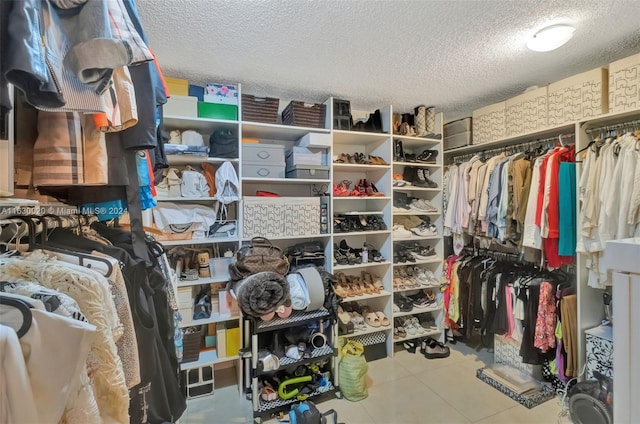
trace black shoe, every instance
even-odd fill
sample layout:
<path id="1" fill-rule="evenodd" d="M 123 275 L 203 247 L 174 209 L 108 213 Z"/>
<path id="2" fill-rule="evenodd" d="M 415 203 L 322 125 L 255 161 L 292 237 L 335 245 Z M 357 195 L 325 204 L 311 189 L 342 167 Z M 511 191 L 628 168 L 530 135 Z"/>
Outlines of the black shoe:
<path id="1" fill-rule="evenodd" d="M 399 162 L 404 161 L 404 152 L 402 142 L 402 141 L 398 139 L 394 140 L 394 161 Z"/>
<path id="2" fill-rule="evenodd" d="M 434 163 L 436 162 L 436 158 L 438 155 L 438 151 L 436 150 L 425 150 L 415 158 L 417 162 L 428 163 Z"/>

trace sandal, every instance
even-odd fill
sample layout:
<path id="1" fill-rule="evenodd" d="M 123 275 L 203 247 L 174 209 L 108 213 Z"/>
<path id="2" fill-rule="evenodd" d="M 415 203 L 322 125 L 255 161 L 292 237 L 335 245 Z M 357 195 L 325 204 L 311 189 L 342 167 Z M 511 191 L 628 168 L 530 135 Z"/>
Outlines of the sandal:
<path id="1" fill-rule="evenodd" d="M 381 311 L 374 312 L 377 316 L 381 326 L 385 326 L 385 327 L 390 325 L 390 321 L 389 320 Z"/>
<path id="2" fill-rule="evenodd" d="M 342 306 L 338 306 L 337 313 L 338 319 L 339 329 L 342 334 L 350 334 L 354 332 L 354 324 L 351 320 L 351 318 L 347 312 L 345 312 Z"/>
<path id="3" fill-rule="evenodd" d="M 367 324 L 373 327 L 380 327 L 381 325 L 380 319 L 379 319 L 378 315 L 374 312 L 370 312 L 365 315 Z"/>

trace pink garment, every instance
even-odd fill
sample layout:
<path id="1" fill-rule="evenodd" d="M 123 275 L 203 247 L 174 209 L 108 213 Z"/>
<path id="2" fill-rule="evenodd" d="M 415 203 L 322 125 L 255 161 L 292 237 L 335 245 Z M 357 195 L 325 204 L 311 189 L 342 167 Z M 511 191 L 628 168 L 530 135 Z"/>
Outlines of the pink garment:
<path id="1" fill-rule="evenodd" d="M 505 334 L 505 338 L 509 339 L 513 339 L 512 335 L 514 330 L 515 324 L 514 319 L 513 306 L 513 302 L 512 298 L 513 294 L 513 287 L 508 285 L 505 289 L 505 297 L 507 314 L 507 318 L 508 328 Z"/>
<path id="2" fill-rule="evenodd" d="M 555 330 L 556 318 L 556 310 L 555 297 L 553 287 L 549 282 L 543 282 L 540 287 L 539 303 L 535 329 L 534 346 L 539 349 L 544 353 L 556 346 Z"/>

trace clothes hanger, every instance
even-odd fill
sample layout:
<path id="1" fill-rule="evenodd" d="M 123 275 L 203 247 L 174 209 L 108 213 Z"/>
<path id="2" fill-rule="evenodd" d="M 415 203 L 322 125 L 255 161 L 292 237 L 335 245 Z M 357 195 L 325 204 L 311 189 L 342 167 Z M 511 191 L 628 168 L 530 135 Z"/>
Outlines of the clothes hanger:
<path id="1" fill-rule="evenodd" d="M 19 328 L 15 330 L 18 337 L 20 338 L 26 334 L 30 328 L 32 323 L 33 318 L 30 307 L 27 303 L 20 299 L 4 296 L 3 293 L 0 293 L 0 305 L 4 305 L 16 309 L 21 313 L 22 317 L 22 322 Z"/>

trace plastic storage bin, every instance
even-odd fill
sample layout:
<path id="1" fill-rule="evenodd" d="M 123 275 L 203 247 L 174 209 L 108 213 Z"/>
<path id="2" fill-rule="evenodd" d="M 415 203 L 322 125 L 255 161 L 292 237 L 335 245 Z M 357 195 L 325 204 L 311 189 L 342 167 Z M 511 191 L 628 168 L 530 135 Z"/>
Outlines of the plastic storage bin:
<path id="1" fill-rule="evenodd" d="M 198 117 L 205 118 L 217 119 L 226 120 L 238 120 L 238 110 L 237 106 L 233 105 L 222 104 L 202 102 L 198 102 L 197 105 Z"/>

